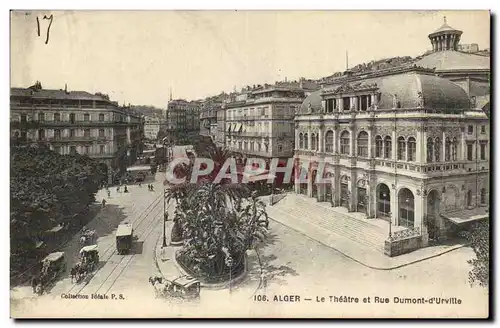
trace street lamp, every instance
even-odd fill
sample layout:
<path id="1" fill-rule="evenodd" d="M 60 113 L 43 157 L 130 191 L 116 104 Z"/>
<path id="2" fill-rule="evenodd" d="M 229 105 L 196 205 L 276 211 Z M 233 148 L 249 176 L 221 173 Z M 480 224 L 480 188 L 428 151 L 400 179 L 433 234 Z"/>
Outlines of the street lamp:
<path id="1" fill-rule="evenodd" d="M 229 293 L 231 293 L 232 292 L 231 287 L 232 272 L 233 260 L 231 256 L 228 256 L 226 259 L 226 264 L 229 268 Z"/>
<path id="2" fill-rule="evenodd" d="M 163 248 L 167 247 L 166 234 L 166 222 L 168 219 L 168 213 L 166 210 L 166 195 L 167 193 L 165 189 L 164 188 L 163 207 L 163 214 L 164 212 L 163 221 L 163 239 L 162 246 Z"/>

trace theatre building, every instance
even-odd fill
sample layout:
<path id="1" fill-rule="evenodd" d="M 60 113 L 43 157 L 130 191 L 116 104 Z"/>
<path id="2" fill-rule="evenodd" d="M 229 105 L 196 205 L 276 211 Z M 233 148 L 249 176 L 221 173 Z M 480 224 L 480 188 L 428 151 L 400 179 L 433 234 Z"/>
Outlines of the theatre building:
<path id="1" fill-rule="evenodd" d="M 346 207 L 349 211 L 365 213 L 369 218 L 384 218 L 391 221 L 392 225 L 405 227 L 406 235 L 435 238 L 446 233 L 454 223 L 486 214 L 489 195 L 489 122 L 483 111 L 471 110 L 470 99 L 462 88 L 446 79 L 434 75 L 433 71 L 417 67 L 407 67 L 366 75 L 362 78 L 351 76 L 338 85 L 324 88 L 306 98 L 296 118 L 296 146 L 295 159 L 300 166 L 307 168 L 308 182 L 296 181 L 295 190 L 321 202 L 329 202 L 334 206 Z M 320 163 L 324 163 L 325 167 L 321 175 L 328 178 L 326 183 L 316 183 L 316 177 L 321 170 Z"/>

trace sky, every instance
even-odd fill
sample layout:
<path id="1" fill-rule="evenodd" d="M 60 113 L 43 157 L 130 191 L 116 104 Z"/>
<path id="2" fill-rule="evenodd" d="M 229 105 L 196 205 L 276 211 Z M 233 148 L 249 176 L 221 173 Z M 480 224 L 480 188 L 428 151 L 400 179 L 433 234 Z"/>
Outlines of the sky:
<path id="1" fill-rule="evenodd" d="M 174 98 L 193 100 L 255 84 L 272 83 L 286 79 L 295 80 L 301 77 L 318 78 L 346 69 L 346 50 L 350 67 L 373 60 L 397 56 L 417 56 L 432 48 L 427 35 L 440 27 L 445 15 L 448 25 L 463 31 L 461 43 L 477 43 L 481 49 L 490 47 L 490 17 L 488 11 L 238 11 L 71 11 L 33 12 L 11 12 L 11 87 L 29 87 L 38 79 L 46 89 L 64 89 L 66 83 L 69 90 L 108 93 L 111 99 L 120 103 L 166 107 L 171 89 Z M 53 18 L 47 43 L 47 32 L 50 14 Z M 40 27 L 40 37 L 37 30 L 37 16 Z"/>

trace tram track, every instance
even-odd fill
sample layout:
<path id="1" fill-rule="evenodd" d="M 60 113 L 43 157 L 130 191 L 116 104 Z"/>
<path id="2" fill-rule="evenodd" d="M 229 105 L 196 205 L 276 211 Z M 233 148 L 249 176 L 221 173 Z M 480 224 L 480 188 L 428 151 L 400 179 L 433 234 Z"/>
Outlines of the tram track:
<path id="1" fill-rule="evenodd" d="M 135 231 L 139 228 L 146 218 L 155 210 L 162 200 L 163 192 L 158 197 L 151 202 L 148 206 L 144 207 L 132 207 L 132 214 L 134 217 L 136 213 L 140 213 L 137 219 L 132 223 Z M 79 295 L 96 276 L 105 265 L 92 272 L 89 278 L 86 278 L 84 284 L 74 284 L 65 294 L 74 294 Z M 114 243 L 111 243 L 102 254 L 103 256 L 99 258 L 104 258 L 104 262 L 108 263 L 111 258 L 116 254 L 116 247 Z M 73 290 L 78 287 L 77 291 Z M 135 212 L 134 209 L 139 209 Z M 146 213 L 143 211 L 147 211 Z"/>

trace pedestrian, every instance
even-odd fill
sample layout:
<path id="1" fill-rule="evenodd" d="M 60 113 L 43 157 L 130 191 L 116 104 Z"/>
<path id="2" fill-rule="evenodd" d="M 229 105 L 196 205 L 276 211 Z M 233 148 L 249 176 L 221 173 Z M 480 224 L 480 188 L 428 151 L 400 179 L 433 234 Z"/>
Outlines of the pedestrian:
<path id="1" fill-rule="evenodd" d="M 124 187 L 124 193 L 128 193 L 128 190 L 126 184 Z"/>
<path id="2" fill-rule="evenodd" d="M 110 197 L 110 191 L 108 188 L 107 193 L 109 199 Z"/>
<path id="3" fill-rule="evenodd" d="M 104 208 L 106 204 L 106 201 L 103 197 L 102 204 L 103 209 Z"/>
<path id="4" fill-rule="evenodd" d="M 116 191 L 119 193 L 120 191 L 120 186 L 118 186 Z"/>
<path id="5" fill-rule="evenodd" d="M 154 188 L 152 184 L 151 187 L 151 191 L 154 191 Z"/>
<path id="6" fill-rule="evenodd" d="M 142 187 L 142 185 L 140 181 L 138 185 L 140 187 Z"/>

